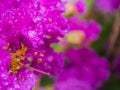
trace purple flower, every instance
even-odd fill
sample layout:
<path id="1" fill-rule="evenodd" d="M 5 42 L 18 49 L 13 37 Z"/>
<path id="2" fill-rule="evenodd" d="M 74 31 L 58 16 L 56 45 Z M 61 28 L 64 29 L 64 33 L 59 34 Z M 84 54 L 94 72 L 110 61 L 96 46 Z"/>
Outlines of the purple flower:
<path id="1" fill-rule="evenodd" d="M 11 73 L 10 68 L 10 62 L 13 63 L 15 64 L 13 65 L 16 65 L 15 62 L 11 62 L 10 60 L 11 58 L 10 54 L 8 53 L 6 49 L 7 43 L 7 42 L 0 38 L 0 43 L 1 41 L 0 46 L 0 54 L 1 52 L 0 61 L 0 81 L 1 79 L 0 88 L 2 90 L 4 89 L 7 90 L 11 89 L 16 90 L 27 90 L 25 89 L 29 90 L 35 85 L 36 81 L 35 76 L 32 71 L 25 69 L 21 71 L 19 71 L 19 73 L 15 75 L 16 74 L 11 74 L 10 71 Z M 13 67 L 12 65 L 11 70 L 16 67 L 14 66 Z"/>
<path id="2" fill-rule="evenodd" d="M 92 20 L 80 20 L 80 18 L 76 16 L 75 17 L 69 18 L 68 19 L 71 32 L 72 31 L 76 30 L 81 31 L 83 31 L 85 34 L 85 38 L 86 36 L 85 40 L 86 39 L 85 42 L 93 41 L 97 40 L 101 30 L 101 27 L 98 23 L 91 19 Z"/>
<path id="3" fill-rule="evenodd" d="M 61 54 L 54 52 L 52 49 L 48 48 L 48 49 L 34 48 L 31 43 L 28 39 L 21 35 L 20 35 L 16 37 L 14 37 L 9 41 L 5 41 L 5 40 L 1 38 L 0 40 L 1 42 L 0 47 L 0 51 L 3 55 L 0 58 L 0 62 L 1 70 L 0 68 L 1 75 L 4 75 L 0 78 L 2 82 L 3 83 L 4 83 L 3 77 L 5 76 L 5 81 L 7 77 L 7 79 L 6 84 L 7 83 L 11 82 L 11 78 L 14 78 L 16 83 L 18 84 L 20 88 L 24 88 L 21 90 L 25 90 L 25 89 L 28 84 L 28 89 L 26 90 L 29 90 L 35 85 L 36 77 L 35 79 L 35 74 L 39 76 L 39 75 L 44 74 L 51 75 L 51 76 L 60 72 L 63 66 L 63 60 Z M 11 87 L 11 88 L 15 88 L 12 84 Z M 4 85 L 2 83 L 1 88 L 4 87 L 2 86 Z M 8 86 L 6 88 L 10 85 L 8 83 Z"/>
<path id="4" fill-rule="evenodd" d="M 93 86 L 92 88 L 90 84 L 85 81 L 79 79 L 79 74 L 76 68 L 74 67 L 71 68 L 67 69 L 69 68 L 66 69 L 57 77 L 53 86 L 54 90 L 94 90 Z"/>
<path id="5" fill-rule="evenodd" d="M 104 81 L 108 79 L 109 75 L 109 64 L 105 58 L 101 57 L 99 57 L 96 53 L 96 52 L 91 49 L 87 48 L 82 48 L 80 49 L 70 49 L 66 52 L 65 56 L 66 56 L 69 61 L 70 59 L 70 65 L 73 66 L 77 67 L 78 72 L 77 70 L 78 73 L 79 71 L 79 79 L 85 81 L 90 84 L 92 85 L 90 86 L 97 87 L 101 86 L 101 85 Z"/>
<path id="6" fill-rule="evenodd" d="M 12 2 L 16 2 L 16 0 L 10 0 L 10 3 L 3 0 L 4 2 L 0 3 L 4 6 L 7 4 L 9 7 L 8 6 L 6 10 L 2 10 L 5 12 L 0 12 L 0 43 L 0 54 L 1 52 L 0 61 L 0 80 L 2 81 L 0 85 L 0 89 L 3 90 L 3 87 L 5 90 L 9 89 L 18 90 L 31 90 L 31 88 L 35 85 L 36 81 L 36 75 L 39 76 L 42 74 L 46 74 L 52 76 L 57 73 L 60 72 L 63 66 L 63 59 L 60 53 L 56 53 L 50 46 L 51 43 L 56 42 L 58 41 L 58 37 L 63 37 L 65 33 L 66 35 L 67 29 L 67 21 L 61 15 L 63 11 L 64 10 L 59 7 L 63 7 L 61 1 L 49 0 L 45 0 L 41 1 L 37 0 L 23 0 L 19 2 L 16 3 L 20 4 L 15 8 L 12 7 L 13 6 L 17 4 Z M 45 2 L 49 1 L 49 5 Z"/>
<path id="7" fill-rule="evenodd" d="M 96 0 L 95 3 L 95 7 L 99 8 L 97 9 L 103 10 L 107 12 L 111 12 L 116 10 L 120 5 L 120 0 L 104 0 L 106 1 L 100 0 Z"/>
<path id="8" fill-rule="evenodd" d="M 61 67 L 62 59 L 61 55 L 58 53 L 56 53 L 51 49 L 50 44 L 58 41 L 58 37 L 63 37 L 64 35 L 67 31 L 67 21 L 61 15 L 63 11 L 60 9 L 58 9 L 56 5 L 59 3 L 63 4 L 62 3 L 61 1 L 50 0 L 49 3 L 51 5 L 46 5 L 46 0 L 41 1 L 37 0 L 32 0 L 27 4 L 22 4 L 21 7 L 15 8 L 17 9 L 12 9 L 9 11 L 4 12 L 1 16 L 0 25 L 0 37 L 5 39 L 9 45 L 8 45 L 10 48 L 12 52 L 16 52 L 19 49 L 21 49 L 21 53 L 22 52 L 25 53 L 25 57 L 24 58 L 28 60 L 23 62 L 26 64 L 31 63 L 30 65 L 32 65 L 37 68 L 42 69 L 51 73 L 53 72 L 53 73 L 57 71 L 58 73 L 59 69 L 55 67 Z M 31 61 L 28 62 L 29 58 Z M 25 2 L 23 0 L 23 3 L 27 3 Z M 23 52 L 22 50 L 24 50 L 25 48 L 25 51 Z M 42 65 L 41 63 L 42 61 Z"/>

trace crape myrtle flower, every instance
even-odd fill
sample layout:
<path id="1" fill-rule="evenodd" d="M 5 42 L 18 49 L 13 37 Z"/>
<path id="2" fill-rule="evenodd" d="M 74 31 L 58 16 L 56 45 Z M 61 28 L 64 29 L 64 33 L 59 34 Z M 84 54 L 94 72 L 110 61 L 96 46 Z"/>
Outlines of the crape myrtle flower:
<path id="1" fill-rule="evenodd" d="M 50 48 L 48 49 L 34 48 L 32 44 L 28 39 L 21 35 L 14 37 L 9 41 L 4 40 L 6 39 L 1 38 L 0 49 L 1 54 L 3 54 L 0 58 L 0 69 L 1 75 L 0 80 L 2 81 L 0 87 L 2 88 L 6 88 L 6 89 L 7 90 L 7 88 L 13 88 L 13 90 L 16 88 L 24 88 L 22 89 L 17 89 L 20 90 L 26 90 L 26 89 L 26 85 L 28 89 L 27 90 L 29 90 L 35 85 L 35 81 L 36 81 L 35 75 L 40 76 L 42 74 L 46 74 L 51 76 L 60 72 L 63 66 L 63 60 L 61 54 L 55 52 Z M 11 82 L 13 82 L 15 83 L 11 84 Z M 13 81 L 13 77 L 15 80 Z M 3 84 L 6 83 L 5 85 Z M 11 85 L 10 87 L 8 86 Z M 5 77 L 5 81 L 4 79 Z M 4 86 L 6 87 L 3 87 Z"/>
<path id="2" fill-rule="evenodd" d="M 101 31 L 101 29 L 102 29 L 100 24 L 98 24 L 95 20 L 91 19 L 87 20 L 81 18 L 77 15 L 80 15 L 80 11 L 78 14 L 74 13 L 74 9 L 75 11 L 76 9 L 71 7 L 71 5 L 67 5 L 70 7 L 68 7 L 69 9 L 66 8 L 66 12 L 64 14 L 67 14 L 64 16 L 66 16 L 67 21 L 68 20 L 69 31 L 65 36 L 62 41 L 61 39 L 59 45 L 58 43 L 58 47 L 57 51 L 64 51 L 66 48 L 67 50 L 69 46 L 73 46 L 77 47 L 84 46 L 88 46 L 92 42 L 97 40 Z M 69 1 L 65 0 L 65 4 L 71 4 L 71 2 L 74 6 L 75 3 L 75 5 L 77 4 L 81 4 L 82 7 L 83 3 L 84 3 L 83 11 L 84 10 L 86 10 L 86 4 L 85 6 L 86 1 L 85 0 L 81 1 L 83 0 L 77 0 L 74 2 L 73 0 L 73 4 L 72 1 Z M 63 49 L 61 50 L 59 49 L 60 46 Z M 67 16 L 66 15 L 69 14 L 68 15 L 68 16 Z M 70 18 L 69 16 L 70 15 Z M 66 43 L 63 43 L 64 42 Z"/>
<path id="3" fill-rule="evenodd" d="M 112 12 L 118 9 L 120 5 L 120 0 L 104 0 L 106 1 L 100 0 L 95 0 L 95 2 L 94 3 L 96 8 L 102 10 L 106 12 Z"/>
<path id="4" fill-rule="evenodd" d="M 87 9 L 86 10 L 87 6 L 87 1 L 85 0 L 81 0 L 69 1 L 65 0 L 66 2 L 66 10 L 64 14 L 66 18 L 68 20 L 69 30 L 68 36 L 67 34 L 65 38 L 66 40 L 69 44 L 73 44 L 73 46 L 81 46 L 82 44 L 87 45 L 92 41 L 93 41 L 97 40 L 101 30 L 101 25 L 100 25 L 95 21 L 92 19 L 86 20 L 81 18 L 80 15 L 82 13 L 84 14 L 85 13 Z"/>
<path id="5" fill-rule="evenodd" d="M 1 80 L 0 86 L 0 90 L 29 90 L 34 86 L 36 81 L 35 76 L 32 71 L 28 70 L 24 68 L 23 70 L 20 70 L 18 74 L 11 74 L 13 73 L 16 73 L 15 69 L 16 67 L 16 69 L 20 67 L 17 66 L 17 60 L 16 62 L 12 62 L 14 61 L 13 57 L 11 61 L 10 60 L 12 56 L 10 55 L 6 49 L 7 44 L 8 44 L 4 39 L 0 38 L 0 54 L 1 52 L 0 61 L 0 82 Z M 11 71 L 12 69 L 12 72 L 12 73 L 9 72 L 11 72 L 10 69 Z"/>
<path id="6" fill-rule="evenodd" d="M 101 30 L 101 26 L 95 21 L 91 19 L 89 20 L 80 20 L 79 17 L 74 17 L 69 19 L 70 30 L 79 30 L 83 31 L 86 35 L 86 39 L 90 39 L 93 40 L 93 41 L 98 39 L 99 34 Z"/>
<path id="7" fill-rule="evenodd" d="M 115 57 L 115 59 L 113 63 L 113 66 L 114 72 L 116 76 L 116 77 L 120 78 L 120 52 L 118 52 Z"/>
<path id="8" fill-rule="evenodd" d="M 70 65 L 73 66 L 77 67 L 78 72 L 77 70 L 78 74 L 79 72 L 79 79 L 85 81 L 91 85 L 91 86 L 96 88 L 101 86 L 103 82 L 107 80 L 109 76 L 109 64 L 107 60 L 103 57 L 99 57 L 94 50 L 93 50 L 89 48 L 85 48 L 75 49 L 72 48 L 70 49 L 66 52 L 65 51 L 65 55 L 66 59 L 70 61 Z"/>
<path id="9" fill-rule="evenodd" d="M 96 90 L 89 84 L 91 83 L 87 83 L 85 80 L 81 80 L 80 81 L 79 76 L 80 78 L 78 70 L 77 71 L 76 67 L 72 67 L 64 69 L 64 71 L 60 74 L 59 74 L 55 80 L 55 82 L 53 86 L 53 90 Z"/>
<path id="10" fill-rule="evenodd" d="M 65 33 L 66 34 L 67 30 L 66 19 L 63 18 L 61 14 L 62 14 L 64 8 L 61 9 L 60 7 L 63 7 L 62 2 L 59 0 L 30 0 L 19 0 L 21 1 L 17 4 L 21 4 L 16 7 L 12 7 L 17 3 L 11 3 L 12 2 L 16 2 L 16 0 L 10 0 L 10 4 L 6 2 L 3 0 L 0 2 L 4 1 L 3 6 L 4 6 L 9 9 L 2 10 L 5 12 L 0 12 L 0 51 L 2 55 L 0 57 L 0 70 L 1 74 L 0 79 L 1 80 L 0 89 L 3 90 L 3 88 L 6 90 L 31 90 L 31 88 L 35 85 L 36 81 L 36 75 L 41 77 L 41 74 L 46 74 L 52 76 L 57 73 L 60 72 L 63 66 L 63 59 L 60 53 L 56 53 L 50 46 L 51 43 L 56 42 L 58 41 L 57 37 L 63 37 Z M 6 4 L 11 5 L 10 7 L 6 7 Z"/>
<path id="11" fill-rule="evenodd" d="M 56 47 L 55 46 L 56 51 L 61 51 L 59 52 L 64 51 L 67 49 L 72 46 L 72 47 L 76 47 L 87 46 L 91 44 L 91 42 L 92 42 L 96 41 L 99 37 L 99 35 L 101 31 L 101 29 L 102 29 L 100 24 L 99 24 L 95 21 L 92 19 L 89 20 L 81 19 L 77 16 L 73 16 L 75 17 L 67 17 L 68 21 L 69 29 L 69 31 L 62 40 L 61 38 L 60 41 Z"/>
<path id="12" fill-rule="evenodd" d="M 101 31 L 101 25 L 100 25 L 95 21 L 92 19 L 89 20 L 81 19 L 77 16 L 73 16 L 75 17 L 66 18 L 68 19 L 69 26 L 69 30 L 70 29 L 68 34 L 67 36 L 66 34 L 67 38 L 68 43 L 70 41 L 68 39 L 71 38 L 73 38 L 70 40 L 75 39 L 72 37 L 74 37 L 78 38 L 70 42 L 76 43 L 76 45 L 78 41 L 78 44 L 80 45 L 82 44 L 79 44 L 80 43 L 84 44 L 82 45 L 87 45 L 88 44 L 92 41 L 96 41 L 98 38 Z M 78 34 L 75 35 L 72 35 L 74 32 Z"/>

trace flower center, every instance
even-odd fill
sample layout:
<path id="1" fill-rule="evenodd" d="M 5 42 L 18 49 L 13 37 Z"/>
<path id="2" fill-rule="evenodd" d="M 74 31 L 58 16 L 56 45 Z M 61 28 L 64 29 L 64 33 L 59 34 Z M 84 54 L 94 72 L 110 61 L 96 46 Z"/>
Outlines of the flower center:
<path id="1" fill-rule="evenodd" d="M 21 49 L 19 49 L 14 52 L 9 52 L 11 56 L 10 64 L 9 67 L 9 71 L 14 74 L 16 74 L 18 69 L 21 69 L 19 68 L 24 67 L 22 66 L 20 61 L 25 59 L 25 56 L 24 56 L 27 50 L 27 46 L 26 48 L 22 42 L 21 44 Z"/>
<path id="2" fill-rule="evenodd" d="M 20 68 L 24 67 L 29 69 L 30 70 L 38 72 L 44 74 L 49 75 L 50 73 L 42 71 L 37 69 L 24 64 L 24 63 L 21 62 L 21 61 L 26 59 L 25 54 L 27 52 L 28 48 L 23 45 L 25 44 L 21 43 L 21 48 L 15 51 L 16 52 L 9 51 L 9 52 L 11 56 L 11 58 L 9 68 L 9 72 L 13 74 L 16 74 Z M 42 61 L 41 58 L 38 58 L 38 63 L 40 63 Z M 42 54 L 40 54 L 40 56 L 45 56 Z M 35 54 L 36 56 L 36 53 Z"/>

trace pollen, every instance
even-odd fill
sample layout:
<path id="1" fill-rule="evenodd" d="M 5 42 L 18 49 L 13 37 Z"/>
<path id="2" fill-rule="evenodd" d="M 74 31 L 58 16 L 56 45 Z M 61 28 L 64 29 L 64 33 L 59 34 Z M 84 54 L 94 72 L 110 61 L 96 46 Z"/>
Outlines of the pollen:
<path id="1" fill-rule="evenodd" d="M 8 46 L 3 46 L 2 49 L 7 50 L 8 48 Z"/>
<path id="2" fill-rule="evenodd" d="M 34 52 L 34 55 L 37 55 L 38 53 L 39 52 Z"/>
<path id="3" fill-rule="evenodd" d="M 19 69 L 23 66 L 20 64 L 20 61 L 25 59 L 25 56 L 24 56 L 27 50 L 27 46 L 26 48 L 22 42 L 21 44 L 21 49 L 16 50 L 16 52 L 9 52 L 11 56 L 11 59 L 9 67 L 9 72 L 14 73 L 12 74 L 16 74 L 18 69 Z"/>
<path id="4" fill-rule="evenodd" d="M 42 61 L 42 58 L 38 58 L 37 61 L 39 63 L 43 62 Z"/>
<path id="5" fill-rule="evenodd" d="M 44 57 L 44 54 L 40 54 L 41 57 Z"/>

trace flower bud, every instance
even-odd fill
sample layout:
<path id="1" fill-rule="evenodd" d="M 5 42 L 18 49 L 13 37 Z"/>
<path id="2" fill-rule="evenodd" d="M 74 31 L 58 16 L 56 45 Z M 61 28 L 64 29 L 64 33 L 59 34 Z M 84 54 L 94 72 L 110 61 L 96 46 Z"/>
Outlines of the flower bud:
<path id="1" fill-rule="evenodd" d="M 85 33 L 83 31 L 77 30 L 73 30 L 75 31 L 70 31 L 66 36 L 65 38 L 69 44 L 73 45 L 74 46 L 81 46 L 83 43 L 85 39 Z"/>

